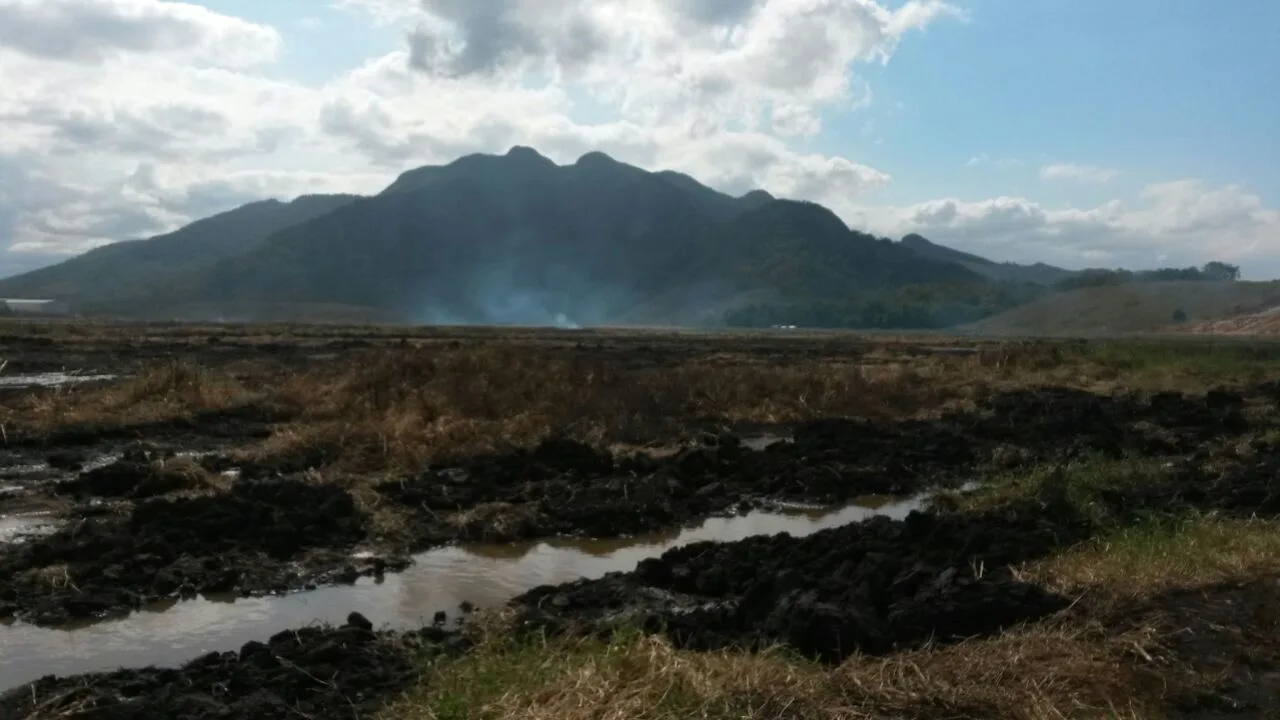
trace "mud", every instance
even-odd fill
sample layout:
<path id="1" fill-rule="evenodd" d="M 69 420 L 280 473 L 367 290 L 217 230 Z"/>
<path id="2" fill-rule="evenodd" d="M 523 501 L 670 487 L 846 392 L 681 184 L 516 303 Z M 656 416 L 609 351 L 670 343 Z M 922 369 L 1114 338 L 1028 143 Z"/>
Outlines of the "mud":
<path id="1" fill-rule="evenodd" d="M 159 599 L 199 594 L 284 592 L 310 583 L 354 581 L 358 576 L 403 567 L 408 561 L 375 557 L 361 561 L 352 560 L 349 551 L 366 538 L 368 521 L 347 492 L 333 487 L 284 480 L 265 482 L 238 482 L 227 492 L 180 498 L 151 499 L 138 504 L 124 516 L 83 517 L 70 522 L 53 534 L 16 545 L 0 546 L 0 576 L 13 579 L 0 589 L 0 616 L 13 616 L 37 624 L 57 624 L 71 619 L 123 613 Z"/>
<path id="2" fill-rule="evenodd" d="M 1051 388 L 993 395 L 975 412 L 954 412 L 935 419 L 888 423 L 826 419 L 792 426 L 790 439 L 754 450 L 733 434 L 705 435 L 694 445 L 666 457 L 618 456 L 573 441 L 551 438 L 534 448 L 446 463 L 419 476 L 380 485 L 379 494 L 404 514 L 410 540 L 395 549 L 369 534 L 369 521 L 346 490 L 291 479 L 320 458 L 286 458 L 272 465 L 236 463 L 218 454 L 176 463 L 173 438 L 120 445 L 119 458 L 103 463 L 73 446 L 44 452 L 48 468 L 81 468 L 74 476 L 39 483 L 40 492 L 65 503 L 66 524 L 55 534 L 14 546 L 0 545 L 0 572 L 16 579 L 0 592 L 0 613 L 41 625 L 127 612 L 147 602 L 196 594 L 288 592 L 404 567 L 406 554 L 453 542 L 504 542 L 554 537 L 619 537 L 680 526 L 711 516 L 796 502 L 840 506 L 867 495 L 912 495 L 935 487 L 954 488 L 990 473 L 1023 465 L 1090 454 L 1192 455 L 1218 439 L 1246 429 L 1245 397 L 1217 390 L 1206 395 L 1106 396 Z M 1245 509 L 1268 501 L 1271 486 L 1265 470 L 1253 472 L 1258 485 L 1247 493 L 1233 480 L 1236 504 Z M 219 414 L 232 435 L 270 419 L 259 411 Z M 362 544 L 383 554 L 353 562 L 350 551 Z M 209 439 L 220 428 L 194 422 Z M 1116 499 L 1148 506 L 1151 498 Z M 238 471 L 240 481 L 213 474 Z"/>
<path id="3" fill-rule="evenodd" d="M 607 632 L 625 623 L 668 634 L 679 645 L 690 648 L 757 647 L 783 643 L 820 660 L 835 662 L 854 652 L 885 653 L 927 642 L 946 642 L 990 634 L 1061 610 L 1069 601 L 1015 579 L 1008 567 L 1083 541 L 1100 531 L 1099 517 L 1126 524 L 1154 514 L 1215 513 L 1238 516 L 1280 517 L 1280 443 L 1261 439 L 1222 448 L 1220 431 L 1200 423 L 1227 407 L 1226 424 L 1241 407 L 1233 396 L 1211 398 L 1202 405 L 1188 407 L 1184 399 L 1160 395 L 1143 405 L 1133 404 L 1123 417 L 1150 422 L 1153 414 L 1164 421 L 1159 443 L 1197 449 L 1172 461 L 1166 479 L 1105 491 L 1087 516 L 1050 483 L 1035 498 L 982 513 L 952 512 L 913 513 L 902 520 L 880 518 L 799 538 L 783 535 L 751 538 L 732 544 L 694 544 L 640 563 L 633 572 L 533 590 L 515 600 L 528 627 L 555 632 Z M 1124 452 L 1132 440 L 1143 444 L 1146 432 L 1127 437 L 1116 424 L 1114 433 L 1098 433 L 1099 443 L 1064 442 L 1068 452 Z M 1029 416 L 1020 428 L 1001 437 L 992 426 L 985 430 L 1004 441 L 1037 422 Z M 1094 415 L 1088 402 L 1079 404 L 1078 422 Z M 1059 423 L 1057 414 L 1047 413 L 1040 423 Z"/>
<path id="4" fill-rule="evenodd" d="M 1036 503 L 981 514 L 937 514 L 913 512 L 904 520 L 879 518 L 798 538 L 786 534 L 750 538 L 734 543 L 697 543 L 640 563 L 634 571 L 565 585 L 537 588 L 516 599 L 526 626 L 556 632 L 607 632 L 623 623 L 666 634 L 680 646 L 697 649 L 750 648 L 786 643 L 803 654 L 832 663 L 854 652 L 883 653 L 927 642 L 947 642 L 991 633 L 1056 612 L 1070 601 L 1013 578 L 1007 566 L 1090 536 L 1091 524 L 1068 506 L 1047 509 Z"/>
<path id="5" fill-rule="evenodd" d="M 427 653 L 442 654 L 462 651 L 466 644 L 460 637 L 431 628 L 403 635 L 375 632 L 367 619 L 353 613 L 343 627 L 311 627 L 279 633 L 265 642 L 248 642 L 237 652 L 212 653 L 177 669 L 146 668 L 62 679 L 50 677 L 0 696 L 0 708 L 6 708 L 7 718 L 60 717 L 151 720 L 229 718 L 273 720 L 296 717 L 321 718 L 364 718 L 416 679 L 414 661 Z"/>
<path id="6" fill-rule="evenodd" d="M 77 623 L 69 627 L 38 627 L 20 623 L 0 627 L 0 692 L 49 674 L 72 675 L 151 665 L 176 667 L 209 652 L 238 649 L 244 642 L 263 639 L 281 631 L 317 623 L 341 623 L 351 610 L 367 616 L 378 628 L 409 630 L 440 622 L 449 627 L 468 616 L 465 606 L 475 610 L 501 608 L 514 597 L 539 585 L 564 583 L 634 569 L 638 562 L 687 543 L 708 540 L 730 542 L 754 535 L 783 532 L 804 535 L 882 514 L 900 518 L 921 505 L 913 501 L 878 503 L 873 506 L 851 506 L 834 511 L 792 509 L 783 513 L 757 513 L 707 520 L 697 526 L 626 539 L 594 540 L 555 539 L 517 544 L 465 544 L 438 548 L 413 556 L 413 564 L 404 571 L 288 595 L 244 598 L 218 596 L 165 601 L 119 619 Z"/>
<path id="7" fill-rule="evenodd" d="M 1175 662 L 1199 674 L 1197 680 L 1169 688 L 1166 700 L 1168 717 L 1183 720 L 1215 720 L 1219 718 L 1271 718 L 1280 706 L 1280 648 L 1274 640 L 1280 627 L 1280 577 L 1266 576 L 1243 582 L 1227 582 L 1198 587 L 1172 589 L 1142 603 L 1122 609 L 1120 616 L 1102 620 L 1116 634 L 1136 629 L 1154 629 L 1166 638 L 1164 663 Z"/>
<path id="8" fill-rule="evenodd" d="M 709 434 L 669 456 L 616 455 L 556 437 L 532 449 L 453 461 L 377 488 L 382 502 L 409 518 L 406 552 L 458 541 L 504 542 L 555 537 L 618 537 L 678 526 L 700 518 L 785 503 L 840 504 L 871 494 L 907 495 L 937 487 L 950 488 L 1017 467 L 1094 455 L 1164 457 L 1177 465 L 1166 481 L 1105 496 L 1111 513 L 1135 518 L 1154 510 L 1210 509 L 1231 513 L 1276 512 L 1279 451 L 1263 442 L 1226 452 L 1240 434 L 1274 429 L 1274 419 L 1254 411 L 1280 399 L 1276 385 L 1241 392 L 1100 396 L 1055 387 L 1000 393 L 979 400 L 976 410 L 909 422 L 815 421 L 784 428 L 788 440 L 765 446 L 708 418 Z M 10 482 L 0 512 L 49 504 L 66 522 L 54 534 L 0 547 L 0 612 L 41 626 L 125 612 L 155 601 L 197 595 L 275 593 L 353 580 L 405 567 L 396 556 L 357 556 L 355 551 L 377 546 L 370 521 L 344 489 L 301 482 L 300 474 L 329 460 L 325 449 L 263 463 L 233 462 L 227 450 L 267 436 L 291 415 L 276 408 L 248 406 L 143 427 L 79 426 L 48 434 L 10 432 L 4 464 L 39 467 Z M 642 562 L 632 571 L 531 590 L 516 601 L 526 627 L 554 632 L 601 632 L 634 622 L 690 648 L 757 647 L 780 642 L 829 663 L 856 651 L 874 653 L 992 633 L 1060 611 L 1068 600 L 1017 580 L 1007 567 L 1091 536 L 1097 528 L 1051 497 L 986 514 L 924 513 L 834 528 L 803 538 L 784 535 L 690 545 Z M 236 653 L 210 655 L 177 670 L 137 670 L 38 682 L 9 694 L 0 705 L 19 717 L 347 717 L 367 714 L 406 683 L 411 664 L 404 639 L 372 632 L 358 617 L 351 626 L 286 632 Z M 187 353 L 212 366 L 271 357 L 280 370 L 342 358 L 344 349 L 411 340 L 406 337 L 268 342 L 232 337 L 164 338 L 114 347 L 0 338 L 21 357 L 11 369 L 28 374 L 81 366 L 86 372 L 127 375 L 151 360 Z M 623 358 L 628 367 L 662 365 L 700 352 L 684 337 L 613 343 L 585 332 L 563 342 Z M 845 340 L 815 341 L 800 353 L 760 339 L 759 361 L 783 364 L 820 356 L 850 358 L 867 351 Z M 177 450 L 211 451 L 199 464 L 205 474 L 165 470 Z M 426 643 L 450 645 L 448 635 L 428 633 Z M 241 478 L 208 480 L 227 470 Z"/>
<path id="9" fill-rule="evenodd" d="M 655 458 L 643 455 L 617 456 L 565 439 L 550 439 L 534 449 L 446 463 L 420 476 L 379 486 L 384 497 L 411 512 L 418 549 L 455 539 L 505 541 L 556 535 L 599 536 L 641 533 L 722 512 L 783 502 L 839 504 L 867 494 L 910 495 L 937 488 L 955 488 L 980 477 L 1026 465 L 1089 456 L 1174 456 L 1195 452 L 1213 440 L 1249 430 L 1243 396 L 1218 390 L 1202 397 L 1175 394 L 1100 396 L 1058 387 L 993 395 L 975 412 L 953 412 L 936 419 L 889 423 L 839 419 L 806 422 L 792 426 L 790 439 L 754 449 L 736 435 L 711 435 L 673 455 Z"/>

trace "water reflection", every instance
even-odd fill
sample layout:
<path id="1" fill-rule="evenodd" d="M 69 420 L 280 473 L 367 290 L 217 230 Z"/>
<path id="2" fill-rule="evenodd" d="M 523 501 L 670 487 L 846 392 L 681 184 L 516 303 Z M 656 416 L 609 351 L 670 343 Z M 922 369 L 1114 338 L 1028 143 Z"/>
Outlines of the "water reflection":
<path id="1" fill-rule="evenodd" d="M 28 536 L 52 533 L 58 525 L 50 516 L 39 514 L 23 514 L 21 515 L 0 515 L 0 543 L 14 543 L 21 542 Z"/>
<path id="2" fill-rule="evenodd" d="M 40 373 L 9 375 L 0 375 L 0 388 L 27 387 L 55 387 L 68 384 L 112 380 L 118 376 L 111 374 L 94 374 L 84 375 L 67 372 L 44 372 Z"/>
<path id="3" fill-rule="evenodd" d="M 588 541 L 560 540 L 511 545 L 483 545 L 440 548 L 417 556 L 414 565 L 404 572 L 380 580 L 365 579 L 352 586 L 330 587 L 282 597 L 242 599 L 204 598 L 149 608 L 127 618 L 70 629 L 46 629 L 18 623 L 0 629 L 0 691 L 51 673 L 61 675 L 148 665 L 173 666 L 212 651 L 234 650 L 250 640 L 261 640 L 279 631 L 316 622 L 340 623 L 354 609 L 381 626 L 405 628 L 429 624 L 437 610 L 454 615 L 465 600 L 478 607 L 494 607 L 535 586 L 598 577 L 612 571 L 632 569 L 640 561 L 680 545 L 703 540 L 735 541 L 754 535 L 786 532 L 800 536 L 880 515 L 903 517 L 921 502 L 868 498 L 864 503 L 835 510 L 798 508 L 711 519 L 696 527 L 632 538 Z"/>

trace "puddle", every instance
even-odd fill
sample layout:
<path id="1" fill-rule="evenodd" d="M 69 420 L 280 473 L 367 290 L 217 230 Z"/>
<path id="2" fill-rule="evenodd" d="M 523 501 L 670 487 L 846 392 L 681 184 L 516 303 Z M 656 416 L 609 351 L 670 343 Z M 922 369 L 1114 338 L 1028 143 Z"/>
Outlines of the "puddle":
<path id="1" fill-rule="evenodd" d="M 22 543 L 27 536 L 50 534 L 57 528 L 57 522 L 46 515 L 34 514 L 24 514 L 6 516 L 0 515 L 0 543 Z M 3 678 L 3 671 L 0 671 L 0 678 Z"/>
<path id="2" fill-rule="evenodd" d="M 633 538 L 596 541 L 555 540 L 528 544 L 459 546 L 438 549 L 416 556 L 414 565 L 402 573 L 385 576 L 381 582 L 366 578 L 352 586 L 327 587 L 281 597 L 220 600 L 207 598 L 166 604 L 120 619 L 72 629 L 45 629 L 19 623 L 0 629 L 0 691 L 52 674 L 64 675 L 150 665 L 175 666 L 208 652 L 234 650 L 251 640 L 262 640 L 277 632 L 315 622 L 342 623 L 351 610 L 362 613 L 378 626 L 410 629 L 430 623 L 437 610 L 455 617 L 464 600 L 480 608 L 498 606 L 535 586 L 599 577 L 609 572 L 631 570 L 640 561 L 680 545 L 703 540 L 735 541 L 754 535 L 787 532 L 799 536 L 881 515 L 899 518 L 922 506 L 923 500 L 868 498 L 868 502 L 838 509 L 795 508 L 710 519 L 696 527 Z"/>
<path id="3" fill-rule="evenodd" d="M 45 372 L 38 373 L 11 375 L 0 375 L 0 388 L 54 387 L 87 382 L 111 380 L 118 376 L 110 374 L 78 374 L 74 372 Z"/>
<path id="4" fill-rule="evenodd" d="M 758 435 L 742 437 L 741 441 L 743 446 L 754 451 L 761 451 L 773 445 L 780 443 L 788 443 L 794 441 L 791 436 L 772 434 L 762 434 Z"/>

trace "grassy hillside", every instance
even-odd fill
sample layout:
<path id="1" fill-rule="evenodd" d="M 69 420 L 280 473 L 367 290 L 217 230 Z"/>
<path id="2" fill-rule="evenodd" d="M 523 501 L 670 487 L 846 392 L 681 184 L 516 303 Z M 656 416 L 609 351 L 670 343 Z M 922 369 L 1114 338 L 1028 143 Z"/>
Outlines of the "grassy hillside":
<path id="1" fill-rule="evenodd" d="M 300 197 L 288 203 L 275 200 L 256 202 L 194 222 L 173 232 L 146 239 L 119 242 L 101 247 L 61 263 L 0 281 L 0 296 L 51 298 L 68 301 L 76 306 L 136 295 L 140 290 L 182 271 L 246 252 L 272 234 L 284 228 L 325 214 L 353 201 L 356 195 L 311 195 Z"/>
<path id="2" fill-rule="evenodd" d="M 1163 329 L 1180 322 L 1195 323 L 1263 309 L 1280 304 L 1280 282 L 1149 282 L 1085 288 L 1054 294 L 964 327 L 966 331 L 997 335 L 1083 335 L 1140 332 Z"/>

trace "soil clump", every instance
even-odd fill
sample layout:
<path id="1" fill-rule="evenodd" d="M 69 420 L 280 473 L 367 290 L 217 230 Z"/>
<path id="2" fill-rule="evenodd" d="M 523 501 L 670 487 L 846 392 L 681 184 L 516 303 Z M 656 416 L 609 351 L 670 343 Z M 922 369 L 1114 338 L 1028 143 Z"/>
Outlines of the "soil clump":
<path id="1" fill-rule="evenodd" d="M 6 707 L 11 718 L 58 717 L 111 720 L 149 720 L 237 718 L 252 720 L 282 720 L 286 718 L 367 718 L 389 698 L 409 687 L 417 678 L 415 661 L 425 653 L 453 653 L 465 650 L 466 642 L 461 636 L 430 628 L 407 634 L 375 632 L 368 620 L 354 613 L 343 627 L 309 627 L 280 633 L 264 642 L 248 642 L 237 652 L 212 653 L 176 669 L 143 668 L 68 678 L 48 677 L 0 696 L 0 707 Z"/>
<path id="2" fill-rule="evenodd" d="M 947 642 L 991 633 L 1062 610 L 1070 601 L 1014 578 L 1007 566 L 1091 535 L 1091 523 L 1070 506 L 1045 509 L 1039 502 L 983 513 L 913 513 L 902 521 L 878 518 L 797 538 L 786 534 L 754 537 L 732 543 L 698 542 L 641 562 L 633 573 L 613 573 L 600 579 L 534 589 L 514 600 L 526 626 L 558 632 L 606 632 L 621 624 L 638 625 L 648 631 L 665 632 L 679 646 L 696 649 L 755 648 L 784 642 L 807 656 L 834 663 L 854 652 L 881 654 L 930 641 Z"/>
<path id="3" fill-rule="evenodd" d="M 53 534 L 15 546 L 0 546 L 0 576 L 12 579 L 0 590 L 0 616 L 14 616 L 38 624 L 57 624 L 67 620 L 127 612 L 147 602 L 175 596 L 218 593 L 255 593 L 290 590 L 309 582 L 354 581 L 361 573 L 378 573 L 407 563 L 374 558 L 357 563 L 350 559 L 349 549 L 367 537 L 368 520 L 344 489 L 289 480 L 262 482 L 237 482 L 229 491 L 192 497 L 151 499 L 136 504 L 126 516 L 87 517 L 71 522 Z"/>
<path id="4" fill-rule="evenodd" d="M 705 437 L 700 444 L 667 457 L 617 456 L 568 439 L 552 438 L 535 448 L 441 464 L 420 476 L 382 484 L 378 491 L 411 514 L 416 549 L 456 539 L 506 541 L 560 535 L 601 537 L 641 533 L 669 527 L 725 511 L 786 502 L 838 505 L 869 495 L 911 495 L 933 489 L 958 487 L 983 475 L 1028 465 L 1094 455 L 1117 458 L 1129 453 L 1160 456 L 1192 453 L 1216 438 L 1246 432 L 1245 397 L 1219 390 L 1202 397 L 1173 393 L 1105 396 L 1054 387 L 993 394 L 974 412 L 951 412 L 934 419 L 885 422 L 844 419 L 816 420 L 795 425 L 792 438 L 754 451 L 732 434 Z"/>

